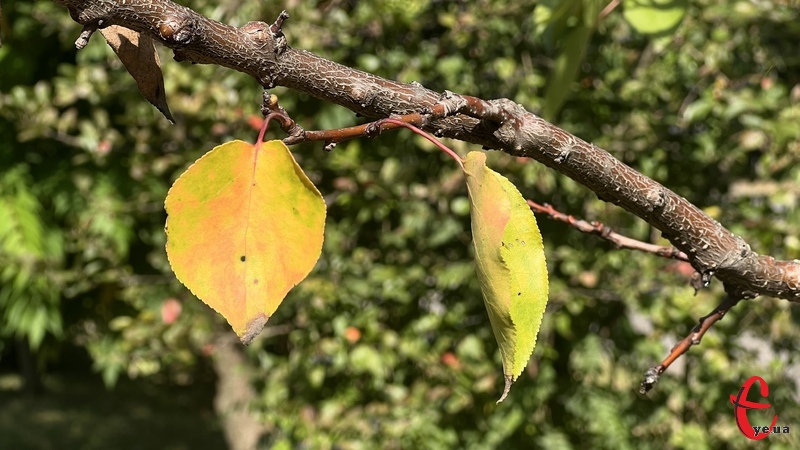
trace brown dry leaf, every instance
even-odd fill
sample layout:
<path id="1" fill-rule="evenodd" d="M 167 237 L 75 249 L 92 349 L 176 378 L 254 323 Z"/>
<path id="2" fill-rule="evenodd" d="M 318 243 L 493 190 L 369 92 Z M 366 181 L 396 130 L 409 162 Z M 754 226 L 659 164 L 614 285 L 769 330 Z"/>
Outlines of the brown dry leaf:
<path id="1" fill-rule="evenodd" d="M 113 49 L 136 82 L 139 89 L 143 96 L 160 111 L 169 120 L 173 123 L 175 122 L 167 104 L 163 78 L 160 61 L 152 39 L 135 31 L 117 25 L 113 25 L 100 30 L 107 42 Z"/>

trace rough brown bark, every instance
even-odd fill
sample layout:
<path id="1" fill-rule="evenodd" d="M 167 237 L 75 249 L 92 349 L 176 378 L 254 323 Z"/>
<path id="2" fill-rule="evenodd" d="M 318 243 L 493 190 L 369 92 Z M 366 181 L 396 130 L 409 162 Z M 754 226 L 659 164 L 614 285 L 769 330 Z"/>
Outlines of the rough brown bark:
<path id="1" fill-rule="evenodd" d="M 658 228 L 673 245 L 688 255 L 693 266 L 707 282 L 713 275 L 722 281 L 727 292 L 734 298 L 748 298 L 764 295 L 796 301 L 800 300 L 800 261 L 781 261 L 754 253 L 742 238 L 733 234 L 685 199 L 619 161 L 607 152 L 545 121 L 509 100 L 489 100 L 489 105 L 499 113 L 479 119 L 462 114 L 429 123 L 425 128 L 437 134 L 501 150 L 512 155 L 530 157 L 572 178 L 589 188 L 602 199 L 620 206 Z M 249 74 L 265 87 L 285 86 L 346 107 L 366 117 L 381 118 L 399 114 L 422 111 L 433 106 L 440 98 L 439 94 L 414 83 L 408 84 L 388 80 L 329 61 L 308 52 L 290 48 L 281 32 L 273 33 L 265 22 L 250 22 L 239 29 L 216 22 L 168 0 L 54 0 L 68 8 L 73 19 L 89 29 L 115 24 L 146 33 L 174 51 L 176 60 L 220 65 Z"/>

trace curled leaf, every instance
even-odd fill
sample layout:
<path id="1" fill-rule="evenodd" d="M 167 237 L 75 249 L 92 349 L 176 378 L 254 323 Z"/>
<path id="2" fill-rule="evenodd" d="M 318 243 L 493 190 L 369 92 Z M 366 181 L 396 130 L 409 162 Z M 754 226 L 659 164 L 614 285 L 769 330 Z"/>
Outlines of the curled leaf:
<path id="1" fill-rule="evenodd" d="M 160 59 L 156 51 L 154 42 L 150 37 L 130 29 L 115 25 L 99 29 L 107 42 L 118 56 L 125 67 L 135 80 L 142 95 L 152 104 L 171 122 L 175 122 L 167 103 L 161 66 Z"/>
<path id="2" fill-rule="evenodd" d="M 308 275 L 321 254 L 326 208 L 321 195 L 297 164 L 287 146 L 278 140 L 254 145 L 239 141 L 233 141 L 214 148 L 196 162 L 172 185 L 165 202 L 167 213 L 167 255 L 176 277 L 199 298 L 225 317 L 243 343 L 249 344 L 260 331 L 291 289 Z"/>
<path id="3" fill-rule="evenodd" d="M 487 167 L 485 154 L 480 152 L 469 152 L 464 162 L 464 166 L 471 208 L 471 221 L 478 277 L 491 325 L 501 353 L 505 383 L 504 391 L 498 403 L 505 399 L 512 384 L 523 371 L 534 349 L 548 298 L 548 280 L 543 241 L 534 217 L 522 196 L 509 180 Z"/>

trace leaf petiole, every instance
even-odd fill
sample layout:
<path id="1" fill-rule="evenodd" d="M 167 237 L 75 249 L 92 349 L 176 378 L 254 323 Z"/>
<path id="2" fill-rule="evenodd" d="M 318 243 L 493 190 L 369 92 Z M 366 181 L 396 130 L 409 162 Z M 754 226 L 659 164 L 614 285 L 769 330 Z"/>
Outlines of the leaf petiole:
<path id="1" fill-rule="evenodd" d="M 387 118 L 379 121 L 375 124 L 378 125 L 385 123 L 389 123 L 407 128 L 411 130 L 415 133 L 427 139 L 456 161 L 463 170 L 463 159 L 454 151 L 442 143 L 434 136 L 411 124 L 392 118 Z"/>

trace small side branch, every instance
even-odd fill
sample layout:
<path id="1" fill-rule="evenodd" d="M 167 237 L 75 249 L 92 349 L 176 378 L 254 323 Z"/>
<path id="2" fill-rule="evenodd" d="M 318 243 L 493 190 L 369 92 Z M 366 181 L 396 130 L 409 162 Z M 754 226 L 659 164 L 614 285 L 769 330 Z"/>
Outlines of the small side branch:
<path id="1" fill-rule="evenodd" d="M 83 28 L 78 38 L 75 42 L 75 45 L 78 50 L 85 48 L 88 44 L 91 37 L 98 28 L 98 24 L 86 24 Z"/>
<path id="2" fill-rule="evenodd" d="M 615 232 L 610 228 L 601 223 L 596 221 L 588 222 L 563 213 L 554 209 L 551 205 L 547 204 L 541 205 L 531 200 L 527 200 L 528 204 L 533 211 L 546 214 L 553 219 L 566 223 L 584 233 L 596 235 L 613 243 L 617 248 L 637 250 L 656 255 L 661 257 L 688 262 L 689 260 L 687 255 L 674 247 L 655 245 L 624 236 Z"/>
<path id="3" fill-rule="evenodd" d="M 285 20 L 286 20 L 290 17 L 287 11 L 283 10 L 276 19 L 274 23 L 270 27 L 270 32 L 274 35 L 282 34 L 282 26 Z"/>
<path id="4" fill-rule="evenodd" d="M 282 141 L 287 145 L 316 141 L 326 142 L 326 148 L 346 140 L 364 137 L 375 137 L 382 132 L 412 125 L 417 129 L 421 129 L 431 122 L 458 114 L 462 114 L 498 123 L 502 123 L 508 119 L 507 109 L 500 106 L 475 97 L 456 94 L 446 90 L 435 105 L 430 108 L 424 108 L 422 112 L 391 116 L 392 121 L 382 120 L 345 128 L 329 130 L 305 131 L 301 133 L 292 133 Z"/>
<path id="5" fill-rule="evenodd" d="M 723 318 L 728 311 L 741 301 L 741 298 L 726 295 L 720 304 L 710 313 L 699 320 L 699 322 L 686 337 L 675 345 L 668 356 L 658 365 L 649 369 L 645 373 L 645 377 L 640 386 L 639 394 L 645 394 L 650 391 L 659 380 L 660 376 L 680 357 L 684 354 L 688 352 L 691 347 L 700 343 L 704 335 L 715 323 Z"/>
<path id="6" fill-rule="evenodd" d="M 278 97 L 265 90 L 262 96 L 262 101 L 261 112 L 265 118 L 263 127 L 258 139 L 258 143 L 263 140 L 263 136 L 270 121 L 275 119 L 279 124 L 280 128 L 291 137 L 296 136 L 302 136 L 306 131 L 292 119 L 284 108 L 279 104 Z"/>
<path id="7" fill-rule="evenodd" d="M 384 131 L 402 128 L 408 128 L 417 134 L 426 138 L 450 156 L 461 166 L 462 160 L 459 156 L 435 137 L 419 128 L 432 119 L 442 118 L 447 113 L 446 106 L 438 103 L 432 110 L 428 110 L 423 113 L 414 113 L 382 119 L 357 126 L 328 130 L 306 131 L 291 118 L 283 107 L 279 105 L 277 96 L 272 95 L 265 91 L 264 93 L 261 111 L 265 118 L 265 123 L 258 141 L 263 138 L 263 133 L 270 120 L 277 120 L 282 130 L 290 135 L 282 141 L 287 145 L 317 141 L 326 142 L 325 149 L 329 151 L 333 149 L 337 143 L 354 138 L 366 137 L 371 138 L 380 134 Z"/>

